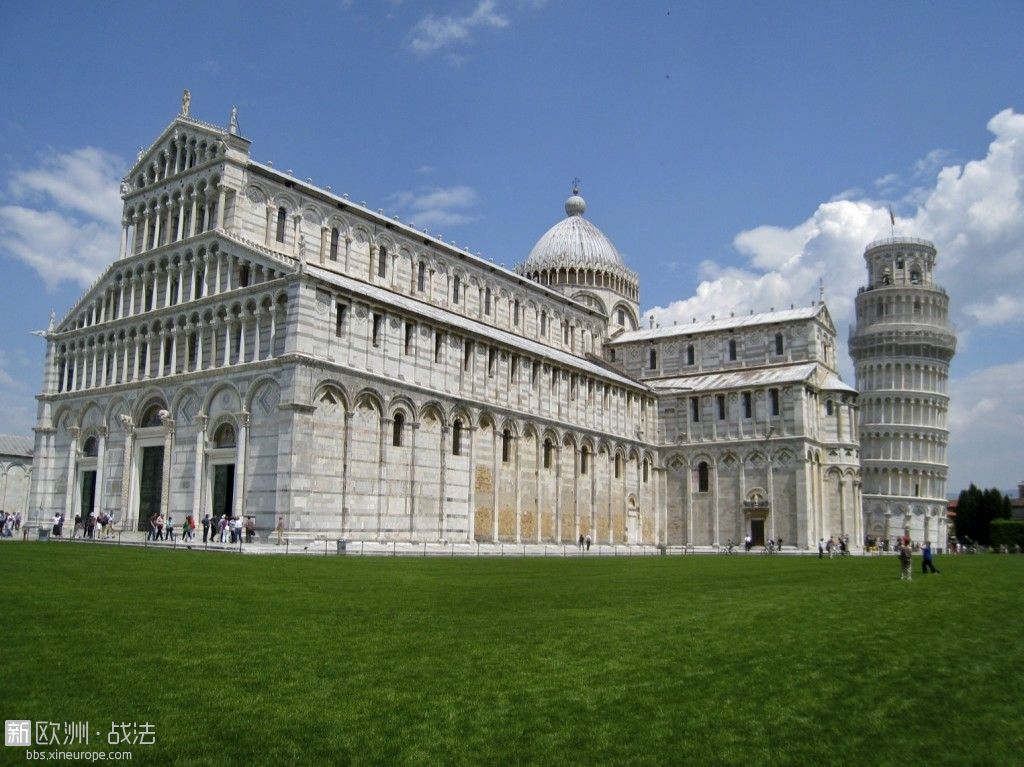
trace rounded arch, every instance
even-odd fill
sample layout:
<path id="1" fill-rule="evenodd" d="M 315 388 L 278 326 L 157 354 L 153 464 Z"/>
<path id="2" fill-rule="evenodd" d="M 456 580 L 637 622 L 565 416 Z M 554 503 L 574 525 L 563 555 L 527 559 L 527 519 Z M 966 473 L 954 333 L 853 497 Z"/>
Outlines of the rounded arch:
<path id="1" fill-rule="evenodd" d="M 416 419 L 416 415 L 419 410 L 411 399 L 405 395 L 393 395 L 389 401 L 387 408 L 388 417 L 394 418 L 397 413 L 402 413 L 410 423 Z"/>
<path id="2" fill-rule="evenodd" d="M 383 397 L 375 390 L 366 386 L 358 392 L 353 399 L 353 410 L 363 406 L 367 406 L 375 410 L 380 414 L 385 413 L 385 405 Z"/>
<path id="3" fill-rule="evenodd" d="M 418 413 L 414 415 L 419 422 L 431 417 L 439 421 L 442 426 L 448 425 L 448 422 L 444 407 L 436 400 L 428 400 L 420 406 Z"/>
<path id="4" fill-rule="evenodd" d="M 236 386 L 231 381 L 222 381 L 211 388 L 203 403 L 203 412 L 211 416 L 217 411 L 237 411 L 241 409 L 242 397 Z M 230 400 L 224 401 L 223 396 L 226 392 Z"/>

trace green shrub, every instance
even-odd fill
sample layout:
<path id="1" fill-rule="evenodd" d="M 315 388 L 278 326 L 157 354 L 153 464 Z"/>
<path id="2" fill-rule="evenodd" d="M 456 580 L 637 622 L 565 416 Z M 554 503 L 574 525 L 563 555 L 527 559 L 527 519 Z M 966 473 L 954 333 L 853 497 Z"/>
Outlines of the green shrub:
<path id="1" fill-rule="evenodd" d="M 1013 547 L 1024 547 L 1024 520 L 1016 520 L 999 519 L 991 521 L 991 533 L 992 543 L 994 547 L 1004 545 L 1013 549 Z"/>

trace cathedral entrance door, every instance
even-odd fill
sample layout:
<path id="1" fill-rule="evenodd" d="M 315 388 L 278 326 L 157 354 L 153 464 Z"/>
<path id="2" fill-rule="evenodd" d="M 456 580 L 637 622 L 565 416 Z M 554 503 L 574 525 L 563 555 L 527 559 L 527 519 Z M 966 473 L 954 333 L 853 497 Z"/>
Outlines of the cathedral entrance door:
<path id="1" fill-rule="evenodd" d="M 83 520 L 94 510 L 95 502 L 96 478 L 96 471 L 83 471 L 81 477 L 81 493 L 80 497 L 81 507 L 81 513 Z"/>
<path id="2" fill-rule="evenodd" d="M 751 527 L 751 536 L 753 545 L 758 546 L 765 546 L 765 519 L 752 519 L 750 523 Z"/>
<path id="3" fill-rule="evenodd" d="M 138 527 L 139 531 L 149 531 L 149 517 L 160 512 L 162 497 L 164 446 L 153 446 L 141 448 L 141 466 L 139 490 L 139 506 Z"/>
<path id="4" fill-rule="evenodd" d="M 220 464 L 214 466 L 212 501 L 212 514 L 217 520 L 222 515 L 232 516 L 233 510 L 233 498 L 235 470 L 235 464 Z"/>

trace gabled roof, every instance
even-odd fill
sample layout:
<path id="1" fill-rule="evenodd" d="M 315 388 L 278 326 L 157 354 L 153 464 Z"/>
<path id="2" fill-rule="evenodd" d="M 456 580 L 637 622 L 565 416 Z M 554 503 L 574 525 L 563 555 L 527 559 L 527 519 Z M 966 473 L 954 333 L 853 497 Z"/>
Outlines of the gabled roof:
<path id="1" fill-rule="evenodd" d="M 175 117 L 150 145 L 147 149 L 143 150 L 126 175 L 128 179 L 137 172 L 139 168 L 145 165 L 170 134 L 178 127 L 185 127 L 192 131 L 203 133 L 213 139 L 222 139 L 240 143 L 240 148 L 246 148 L 251 144 L 249 140 L 230 132 L 229 128 L 199 120 L 189 115 L 180 114 Z"/>
<path id="2" fill-rule="evenodd" d="M 825 304 L 820 302 L 812 306 L 734 317 L 720 318 L 697 321 L 692 323 L 645 329 L 624 332 L 609 343 L 614 345 L 657 340 L 677 336 L 753 327 L 760 325 L 768 325 L 817 318 L 834 331 L 834 326 Z"/>
<path id="3" fill-rule="evenodd" d="M 0 434 L 0 455 L 25 457 L 32 458 L 34 447 L 34 442 L 32 438 L 19 435 L 8 435 Z"/>
<path id="4" fill-rule="evenodd" d="M 789 383 L 807 383 L 823 391 L 837 391 L 857 394 L 857 390 L 844 383 L 837 375 L 813 362 L 780 365 L 748 369 L 717 371 L 692 375 L 648 380 L 648 385 L 659 394 L 700 392 L 778 385 Z"/>
<path id="5" fill-rule="evenodd" d="M 428 303 L 312 265 L 306 264 L 306 273 L 322 281 L 366 298 L 379 304 L 394 306 L 438 323 L 454 327 L 476 336 L 489 338 L 508 347 L 521 349 L 525 353 L 565 368 L 578 370 L 606 380 L 610 379 L 633 389 L 649 390 L 645 384 L 608 369 L 589 360 L 551 347 Z"/>

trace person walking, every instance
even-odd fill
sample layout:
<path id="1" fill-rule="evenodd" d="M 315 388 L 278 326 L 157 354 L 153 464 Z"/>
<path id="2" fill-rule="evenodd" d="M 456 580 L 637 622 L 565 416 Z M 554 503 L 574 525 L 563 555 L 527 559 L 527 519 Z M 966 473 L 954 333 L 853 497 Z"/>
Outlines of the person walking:
<path id="1" fill-rule="evenodd" d="M 589 551 L 591 546 L 592 542 L 591 536 L 588 534 L 585 539 L 585 547 L 586 551 Z"/>
<path id="2" fill-rule="evenodd" d="M 281 545 L 283 542 L 284 526 L 283 517 L 279 517 L 276 527 L 277 540 L 276 545 Z"/>
<path id="3" fill-rule="evenodd" d="M 203 542 L 204 544 L 208 542 L 208 538 L 210 531 L 211 520 L 209 512 L 205 512 L 203 519 L 202 517 L 203 537 Z"/>
<path id="4" fill-rule="evenodd" d="M 912 553 L 908 539 L 904 538 L 900 543 L 898 556 L 901 569 L 901 580 L 911 581 L 912 577 Z"/>
<path id="5" fill-rule="evenodd" d="M 820 560 L 824 557 L 824 539 L 820 537 L 818 545 L 818 554 Z"/>
<path id="6" fill-rule="evenodd" d="M 934 567 L 932 550 L 930 541 L 926 541 L 922 550 L 922 574 L 927 574 L 930 572 L 940 574 L 940 572 Z"/>

